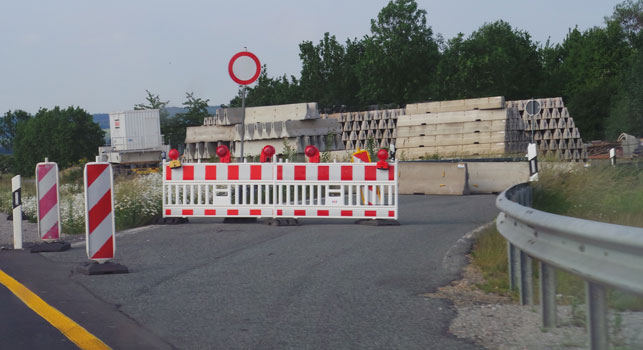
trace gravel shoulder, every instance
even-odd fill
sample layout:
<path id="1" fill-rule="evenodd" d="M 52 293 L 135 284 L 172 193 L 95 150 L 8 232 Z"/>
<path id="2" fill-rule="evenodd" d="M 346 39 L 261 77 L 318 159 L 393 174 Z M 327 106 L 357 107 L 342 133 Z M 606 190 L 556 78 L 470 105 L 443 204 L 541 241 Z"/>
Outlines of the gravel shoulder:
<path id="1" fill-rule="evenodd" d="M 470 263 L 463 270 L 461 279 L 424 296 L 430 298 L 446 299 L 451 301 L 457 311 L 457 315 L 449 326 L 449 332 L 459 338 L 467 339 L 488 349 L 507 350 L 525 349 L 536 350 L 562 349 L 566 350 L 587 349 L 587 335 L 584 327 L 573 319 L 571 306 L 558 306 L 558 328 L 547 330 L 541 329 L 538 305 L 522 306 L 517 304 L 509 297 L 484 292 L 475 286 L 484 281 L 481 271 Z M 614 349 L 643 349 L 643 312 L 612 312 L 609 317 L 611 342 Z"/>

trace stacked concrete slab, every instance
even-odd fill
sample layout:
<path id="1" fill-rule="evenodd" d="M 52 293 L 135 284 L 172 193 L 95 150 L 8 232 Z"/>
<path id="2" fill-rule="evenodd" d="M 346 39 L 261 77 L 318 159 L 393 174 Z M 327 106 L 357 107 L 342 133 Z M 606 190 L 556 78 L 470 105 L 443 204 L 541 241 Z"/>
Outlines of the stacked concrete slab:
<path id="1" fill-rule="evenodd" d="M 504 97 L 491 97 L 484 98 L 408 104 L 404 115 L 398 117 L 397 126 L 397 139 L 396 146 L 399 156 L 408 159 L 437 156 L 502 156 L 508 154 L 518 154 L 525 153 L 528 141 L 524 131 L 525 127 L 519 111 L 515 108 L 506 108 Z"/>
<path id="2" fill-rule="evenodd" d="M 563 102 L 561 97 L 554 98 L 544 98 L 536 99 L 540 104 L 541 108 L 541 112 L 533 117 L 530 117 L 525 110 L 525 106 L 529 100 L 507 101 L 507 108 L 518 110 L 525 125 L 526 136 L 530 139 L 533 131 L 533 137 L 538 146 L 539 152 L 546 156 L 552 156 L 560 160 L 583 160 L 588 158 L 587 149 L 583 142 L 579 131 Z"/>
<path id="3" fill-rule="evenodd" d="M 367 149 L 369 146 L 369 142 L 373 142 L 373 148 L 389 148 L 390 145 L 395 144 L 397 135 L 396 128 L 398 116 L 404 114 L 404 109 L 387 109 L 383 110 L 377 110 L 353 112 L 347 112 L 324 115 L 323 118 L 334 119 L 338 120 L 341 126 L 341 139 L 346 150 Z"/>
<path id="4" fill-rule="evenodd" d="M 233 157 L 239 157 L 242 131 L 244 135 L 244 156 L 259 156 L 263 147 L 269 144 L 275 147 L 277 154 L 284 153 L 284 140 L 298 153 L 303 154 L 305 147 L 309 145 L 317 146 L 322 151 L 330 151 L 343 150 L 344 146 L 341 140 L 341 128 L 339 122 L 335 119 L 321 119 L 316 103 L 301 103 L 297 104 L 254 107 L 246 108 L 245 124 L 241 124 L 241 108 L 226 108 L 217 110 L 217 114 L 212 117 L 205 118 L 204 125 L 196 127 L 188 127 L 186 131 L 186 146 L 183 158 L 187 161 L 207 160 L 216 156 L 215 150 L 220 144 L 230 147 Z"/>

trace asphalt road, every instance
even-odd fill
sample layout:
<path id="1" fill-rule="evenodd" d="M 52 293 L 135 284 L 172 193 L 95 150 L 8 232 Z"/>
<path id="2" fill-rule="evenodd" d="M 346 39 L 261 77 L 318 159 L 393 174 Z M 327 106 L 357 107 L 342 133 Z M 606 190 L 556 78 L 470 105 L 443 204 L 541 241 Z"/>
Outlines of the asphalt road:
<path id="1" fill-rule="evenodd" d="M 129 267 L 131 273 L 122 275 L 88 276 L 70 273 L 60 278 L 67 283 L 84 288 L 88 294 L 122 313 L 144 331 L 150 330 L 150 339 L 182 349 L 480 349 L 474 345 L 447 334 L 449 322 L 456 315 L 448 302 L 421 296 L 457 278 L 457 269 L 450 265 L 463 260 L 444 259 L 446 253 L 465 233 L 492 220 L 497 214 L 492 195 L 471 196 L 400 196 L 400 227 L 355 225 L 350 221 L 305 221 L 299 227 L 273 227 L 257 224 L 224 224 L 219 220 L 192 220 L 189 224 L 153 227 L 117 237 L 117 261 Z M 62 253 L 42 254 L 52 266 L 68 271 L 86 260 L 84 246 Z M 116 334 L 96 335 L 115 349 L 140 348 L 141 340 L 132 348 Z M 89 319 L 80 323 L 95 334 L 102 327 Z M 13 276 L 25 273 L 13 266 Z"/>

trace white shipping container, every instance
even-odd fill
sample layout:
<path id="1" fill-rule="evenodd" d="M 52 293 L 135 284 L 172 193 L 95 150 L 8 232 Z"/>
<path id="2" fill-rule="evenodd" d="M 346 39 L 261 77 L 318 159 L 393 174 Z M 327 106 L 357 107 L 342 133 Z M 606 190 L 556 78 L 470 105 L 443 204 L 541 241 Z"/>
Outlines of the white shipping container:
<path id="1" fill-rule="evenodd" d="M 160 149 L 162 146 L 162 140 L 160 130 L 160 120 L 158 108 L 151 110 L 139 110 L 110 113 L 110 123 L 111 145 L 115 151 L 124 151 L 144 149 Z"/>

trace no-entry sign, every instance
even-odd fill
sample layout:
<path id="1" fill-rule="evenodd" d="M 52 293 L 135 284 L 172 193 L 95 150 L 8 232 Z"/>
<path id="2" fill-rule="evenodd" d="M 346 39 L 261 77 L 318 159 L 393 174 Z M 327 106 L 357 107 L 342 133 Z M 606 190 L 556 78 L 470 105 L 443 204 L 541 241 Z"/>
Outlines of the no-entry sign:
<path id="1" fill-rule="evenodd" d="M 230 76 L 235 82 L 241 85 L 248 85 L 256 81 L 260 74 L 261 70 L 260 61 L 253 53 L 247 51 L 243 51 L 234 55 L 230 60 L 228 68 Z"/>

